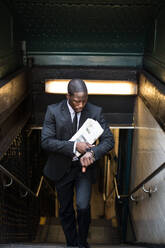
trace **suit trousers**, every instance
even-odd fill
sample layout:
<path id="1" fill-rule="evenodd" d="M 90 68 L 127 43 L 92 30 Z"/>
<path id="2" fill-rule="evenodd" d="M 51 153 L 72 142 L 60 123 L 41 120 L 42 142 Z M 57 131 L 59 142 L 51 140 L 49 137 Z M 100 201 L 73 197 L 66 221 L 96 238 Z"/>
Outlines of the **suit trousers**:
<path id="1" fill-rule="evenodd" d="M 79 161 L 75 162 L 72 162 L 72 166 L 65 176 L 59 181 L 55 183 L 56 188 L 59 202 L 60 203 L 59 214 L 64 233 L 66 238 L 67 246 L 74 246 L 87 247 L 87 239 L 90 222 L 91 218 L 90 217 L 90 204 L 92 183 L 91 182 L 90 168 L 87 168 L 87 171 L 84 173 L 81 172 L 82 167 L 80 166 Z M 76 198 L 77 216 L 75 213 L 73 203 L 73 199 L 75 190 L 76 192 Z M 76 229 L 78 225 L 78 230 Z"/>

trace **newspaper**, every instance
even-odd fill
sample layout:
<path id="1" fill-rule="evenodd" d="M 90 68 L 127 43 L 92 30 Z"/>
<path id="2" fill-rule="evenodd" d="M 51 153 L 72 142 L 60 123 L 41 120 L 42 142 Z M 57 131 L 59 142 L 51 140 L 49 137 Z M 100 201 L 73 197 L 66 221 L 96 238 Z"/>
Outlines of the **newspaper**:
<path id="1" fill-rule="evenodd" d="M 82 126 L 74 135 L 70 140 L 71 141 L 84 142 L 88 142 L 86 143 L 92 144 L 100 137 L 104 130 L 98 122 L 99 121 L 94 120 L 90 118 L 88 118 L 84 123 Z M 77 157 L 81 155 L 78 151 L 76 151 L 76 155 Z"/>

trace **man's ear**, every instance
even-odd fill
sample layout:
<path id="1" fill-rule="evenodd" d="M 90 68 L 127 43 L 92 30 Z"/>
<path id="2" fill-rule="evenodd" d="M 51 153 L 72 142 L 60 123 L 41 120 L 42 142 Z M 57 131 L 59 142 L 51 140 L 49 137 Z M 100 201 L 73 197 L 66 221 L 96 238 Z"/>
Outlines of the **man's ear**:
<path id="1" fill-rule="evenodd" d="M 66 97 L 68 101 L 70 97 L 70 96 L 67 92 Z"/>

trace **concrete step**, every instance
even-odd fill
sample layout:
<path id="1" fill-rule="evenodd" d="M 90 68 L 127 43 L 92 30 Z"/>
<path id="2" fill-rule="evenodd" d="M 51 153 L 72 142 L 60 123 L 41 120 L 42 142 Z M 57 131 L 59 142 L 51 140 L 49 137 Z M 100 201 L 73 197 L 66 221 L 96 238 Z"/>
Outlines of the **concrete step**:
<path id="1" fill-rule="evenodd" d="M 88 242 L 91 244 L 102 244 L 106 245 L 115 244 L 120 244 L 120 237 L 118 228 L 116 228 L 112 227 L 111 222 L 103 219 L 97 220 L 99 219 L 95 220 L 92 220 L 92 221 L 89 232 L 88 238 Z M 61 226 L 59 220 L 54 218 L 51 218 L 46 221 L 45 225 L 41 225 L 39 226 L 37 236 L 35 242 L 40 242 L 40 243 L 44 242 L 49 243 L 54 243 L 58 244 L 62 243 L 65 244 L 65 239 L 63 231 Z"/>
<path id="2" fill-rule="evenodd" d="M 32 244 L 0 244 L 0 248 L 66 248 L 66 246 L 61 244 L 61 245 L 55 243 L 53 244 L 40 243 L 36 244 L 30 243 Z M 119 244 L 121 245 L 91 245 L 91 248 L 143 248 L 145 247 L 139 246 L 130 246 L 123 244 Z"/>

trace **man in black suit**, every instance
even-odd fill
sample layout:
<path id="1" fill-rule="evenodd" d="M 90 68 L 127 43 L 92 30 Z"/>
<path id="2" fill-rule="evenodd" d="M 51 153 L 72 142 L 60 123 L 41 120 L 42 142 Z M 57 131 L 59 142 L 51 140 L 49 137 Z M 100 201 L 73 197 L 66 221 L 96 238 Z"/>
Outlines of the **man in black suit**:
<path id="1" fill-rule="evenodd" d="M 68 85 L 68 90 L 67 99 L 55 104 L 49 105 L 45 117 L 42 133 L 42 148 L 48 152 L 48 159 L 44 169 L 44 173 L 47 177 L 55 182 L 57 192 L 60 205 L 59 214 L 64 233 L 66 238 L 67 246 L 89 247 L 87 240 L 88 232 L 90 221 L 90 208 L 91 186 L 95 179 L 95 171 L 96 167 L 94 162 L 99 159 L 112 149 L 114 144 L 113 136 L 103 117 L 101 108 L 88 102 L 87 104 L 88 94 L 86 86 L 83 80 L 79 79 L 72 79 Z M 98 121 L 104 130 L 103 134 L 100 136 L 98 145 L 93 146 L 85 142 L 77 142 L 69 141 L 78 128 L 80 128 L 87 118 L 91 118 Z M 76 191 L 77 221 L 76 220 L 75 213 L 73 206 L 74 187 Z M 76 150 L 82 154 L 79 160 L 75 155 Z M 78 223 L 78 231 L 76 227 L 76 221 Z"/>

